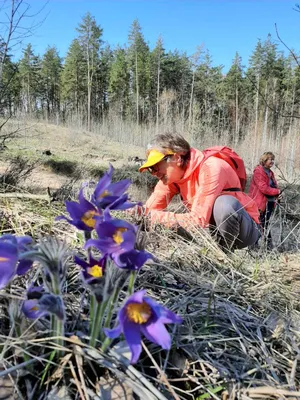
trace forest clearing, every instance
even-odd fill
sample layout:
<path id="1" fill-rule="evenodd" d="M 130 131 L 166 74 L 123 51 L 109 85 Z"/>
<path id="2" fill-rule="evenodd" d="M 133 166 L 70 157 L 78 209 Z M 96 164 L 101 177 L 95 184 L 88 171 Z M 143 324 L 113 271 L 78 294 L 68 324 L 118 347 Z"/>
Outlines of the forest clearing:
<path id="1" fill-rule="evenodd" d="M 110 2 L 53 0 L 41 7 L 33 0 L 0 0 L 0 386 L 0 399 L 13 400 L 170 400 L 203 400 L 300 399 L 300 139 L 300 68 L 298 50 L 293 48 L 292 20 L 279 1 L 270 8 L 268 2 L 191 1 L 153 2 L 116 0 L 114 14 Z M 243 158 L 247 174 L 247 194 L 253 171 L 263 154 L 271 154 L 278 186 L 271 200 L 276 204 L 270 222 L 273 244 L 269 249 L 264 240 L 244 248 L 232 250 L 221 246 L 211 228 L 198 225 L 186 230 L 179 224 L 172 228 L 150 222 L 141 210 L 157 183 L 166 177 L 157 166 L 170 160 L 178 152 L 159 153 L 160 158 L 142 173 L 138 170 L 145 161 L 145 149 L 156 134 L 179 134 L 196 149 L 203 150 L 211 146 L 229 146 Z M 167 210 L 184 214 L 188 212 L 179 188 Z M 222 188 L 238 195 L 244 191 L 244 186 L 230 185 Z M 300 5 L 293 4 L 292 15 L 300 13 Z M 212 39 L 214 55 L 206 45 Z M 274 27 L 273 12 L 279 20 Z"/>

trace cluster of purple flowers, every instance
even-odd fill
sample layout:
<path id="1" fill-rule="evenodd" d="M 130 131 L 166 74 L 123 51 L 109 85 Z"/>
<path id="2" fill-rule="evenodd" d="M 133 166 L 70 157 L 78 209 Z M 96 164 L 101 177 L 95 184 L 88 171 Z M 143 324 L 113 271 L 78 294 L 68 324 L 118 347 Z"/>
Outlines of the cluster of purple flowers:
<path id="1" fill-rule="evenodd" d="M 78 201 L 66 201 L 66 209 L 69 214 L 69 219 L 63 216 L 56 218 L 66 220 L 78 229 L 84 232 L 87 239 L 84 247 L 87 251 L 87 261 L 75 255 L 74 261 L 81 267 L 83 281 L 91 290 L 101 311 L 100 303 L 104 300 L 101 294 L 106 277 L 108 264 L 119 271 L 131 271 L 131 275 L 138 270 L 153 256 L 146 251 L 135 249 L 136 243 L 137 227 L 123 220 L 113 218 L 110 212 L 114 210 L 125 210 L 138 204 L 130 202 L 128 196 L 125 192 L 131 183 L 128 179 L 112 184 L 113 169 L 112 165 L 96 185 L 90 200 L 85 199 L 83 187 L 80 191 Z M 50 313 L 56 316 L 60 320 L 64 320 L 64 305 L 61 297 L 62 263 L 60 254 L 52 258 L 53 251 L 45 248 L 42 252 L 30 249 L 31 238 L 27 237 L 18 238 L 11 235 L 5 235 L 0 238 L 0 289 L 8 284 L 15 274 L 25 274 L 35 259 L 47 266 L 48 278 L 45 283 L 48 288 L 48 292 L 43 286 L 37 287 L 30 287 L 22 308 L 25 315 L 30 318 L 37 318 Z M 146 292 L 142 290 L 129 296 L 118 314 L 118 326 L 114 329 L 103 329 L 109 339 L 114 339 L 123 333 L 132 353 L 132 363 L 137 362 L 141 352 L 141 333 L 149 340 L 159 345 L 164 349 L 169 349 L 171 345 L 171 338 L 164 325 L 171 323 L 181 323 L 182 319 L 146 296 Z M 93 248 L 102 255 L 97 258 L 91 254 Z M 101 319 L 94 319 L 94 323 L 101 323 Z M 114 285 L 119 285 L 117 280 Z M 52 284 L 46 283 L 50 280 Z"/>
<path id="2" fill-rule="evenodd" d="M 0 237 L 0 289 L 1 289 L 8 285 L 10 282 L 16 275 L 21 276 L 26 274 L 31 267 L 34 260 L 39 258 L 40 251 L 34 245 L 31 237 L 27 236 L 19 237 L 12 235 L 4 235 Z M 34 319 L 49 314 L 54 314 L 60 319 L 64 319 L 64 310 L 63 303 L 60 296 L 53 294 L 51 289 L 47 290 L 42 286 L 31 286 L 28 291 L 27 296 L 27 300 L 23 301 L 22 310 L 26 316 L 26 317 Z"/>

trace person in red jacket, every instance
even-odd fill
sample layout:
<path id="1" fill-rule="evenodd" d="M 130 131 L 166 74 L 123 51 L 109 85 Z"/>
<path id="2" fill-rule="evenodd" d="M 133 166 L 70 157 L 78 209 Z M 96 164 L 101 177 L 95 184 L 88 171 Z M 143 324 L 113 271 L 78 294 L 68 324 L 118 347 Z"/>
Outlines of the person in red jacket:
<path id="1" fill-rule="evenodd" d="M 270 250 L 273 246 L 271 233 L 268 229 L 271 216 L 275 208 L 277 199 L 280 195 L 280 190 L 279 188 L 273 172 L 271 169 L 274 165 L 275 155 L 271 152 L 264 152 L 260 158 L 259 165 L 254 170 L 249 190 L 249 196 L 254 199 L 258 207 L 260 214 L 260 222 L 266 237 L 267 246 Z"/>
<path id="2" fill-rule="evenodd" d="M 162 224 L 168 227 L 181 226 L 187 230 L 191 225 L 200 226 L 204 228 L 213 226 L 217 232 L 220 245 L 227 249 L 242 248 L 252 245 L 258 240 L 260 234 L 258 226 L 259 222 L 259 213 L 255 202 L 242 191 L 241 182 L 234 168 L 226 160 L 213 156 L 205 159 L 203 152 L 191 147 L 183 137 L 175 134 L 168 133 L 157 135 L 148 147 L 146 162 L 139 168 L 140 172 L 147 171 L 160 180 L 153 193 L 147 201 L 144 210 L 150 219 L 152 224 Z M 181 198 L 187 209 L 187 213 L 176 213 L 165 210 L 175 194 L 180 194 Z"/>

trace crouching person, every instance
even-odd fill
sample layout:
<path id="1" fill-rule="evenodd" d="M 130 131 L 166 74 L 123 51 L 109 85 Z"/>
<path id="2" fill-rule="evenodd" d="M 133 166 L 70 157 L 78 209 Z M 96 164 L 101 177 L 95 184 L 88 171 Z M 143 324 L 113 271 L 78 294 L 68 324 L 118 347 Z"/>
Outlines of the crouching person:
<path id="1" fill-rule="evenodd" d="M 212 226 L 216 229 L 220 245 L 227 249 L 243 248 L 255 244 L 260 234 L 258 229 L 259 217 L 258 209 L 254 201 L 243 192 L 246 175 L 242 178 L 238 176 L 237 169 L 238 165 L 231 155 L 235 155 L 240 161 L 240 165 L 244 172 L 244 165 L 241 159 L 230 149 L 226 147 L 217 147 L 202 151 L 190 147 L 189 143 L 181 136 L 172 134 L 161 134 L 156 136 L 149 146 L 146 155 L 148 160 L 139 168 L 140 172 L 147 171 L 159 179 L 153 193 L 147 201 L 145 207 L 145 212 L 151 220 L 152 224 L 162 224 L 168 227 L 181 226 L 187 230 L 193 225 L 200 226 L 204 228 Z M 164 211 L 175 194 L 179 194 L 189 212 L 186 213 L 176 213 Z"/>

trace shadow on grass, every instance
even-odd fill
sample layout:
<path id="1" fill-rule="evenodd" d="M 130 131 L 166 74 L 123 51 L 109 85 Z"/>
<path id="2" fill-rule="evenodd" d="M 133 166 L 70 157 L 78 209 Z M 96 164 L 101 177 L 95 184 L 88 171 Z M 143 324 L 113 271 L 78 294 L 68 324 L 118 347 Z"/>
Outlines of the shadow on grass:
<path id="1" fill-rule="evenodd" d="M 112 182 L 117 182 L 124 179 L 129 179 L 132 184 L 140 188 L 142 187 L 149 188 L 154 188 L 157 182 L 157 179 L 148 173 L 141 173 L 138 171 L 138 167 L 125 165 L 119 168 L 115 168 L 112 178 Z M 104 173 L 109 169 L 105 167 L 93 167 L 90 171 L 91 177 L 98 179 L 102 177 Z"/>
<path id="2" fill-rule="evenodd" d="M 44 162 L 43 161 L 43 165 L 50 167 L 53 172 L 59 175 L 72 176 L 78 176 L 80 173 L 77 162 L 65 160 L 60 160 L 50 159 Z"/>
<path id="3" fill-rule="evenodd" d="M 78 162 L 74 161 L 64 160 L 49 159 L 45 161 L 44 160 L 43 165 L 50 167 L 53 172 L 59 175 L 64 175 L 69 177 L 73 177 L 82 178 L 88 176 L 93 179 L 98 180 L 103 176 L 106 171 L 108 171 L 108 166 L 96 166 L 84 168 Z M 138 167 L 125 165 L 119 168 L 115 168 L 112 178 L 113 182 L 117 182 L 124 179 L 129 179 L 133 185 L 135 185 L 138 187 L 143 187 L 154 188 L 157 182 L 156 178 L 147 173 L 141 173 L 138 171 Z"/>

